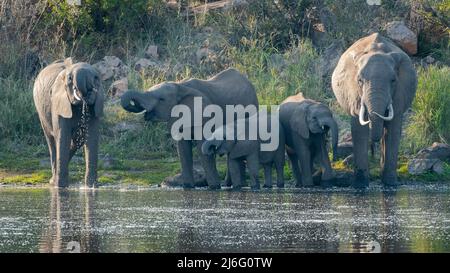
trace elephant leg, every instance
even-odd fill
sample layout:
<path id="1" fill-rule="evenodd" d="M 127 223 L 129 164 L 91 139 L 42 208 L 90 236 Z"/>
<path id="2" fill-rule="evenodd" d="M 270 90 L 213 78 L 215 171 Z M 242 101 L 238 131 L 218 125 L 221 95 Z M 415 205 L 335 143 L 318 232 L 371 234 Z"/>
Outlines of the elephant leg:
<path id="1" fill-rule="evenodd" d="M 177 142 L 177 149 L 178 153 L 181 163 L 181 176 L 180 178 L 183 183 L 184 188 L 193 188 L 194 186 L 193 165 L 192 142 L 193 141 L 186 140 L 182 140 Z"/>
<path id="2" fill-rule="evenodd" d="M 301 174 L 299 167 L 299 160 L 296 154 L 294 153 L 288 153 L 288 156 L 291 162 L 291 166 L 294 177 L 296 181 L 296 187 L 301 187 L 302 183 Z"/>
<path id="3" fill-rule="evenodd" d="M 84 146 L 86 171 L 85 172 L 85 186 L 90 187 L 94 187 L 97 181 L 97 175 L 98 153 L 99 127 L 99 121 L 100 120 L 96 119 L 91 121 L 88 128 L 88 132 L 86 144 Z"/>
<path id="4" fill-rule="evenodd" d="M 45 133 L 45 137 L 48 145 L 50 157 L 51 168 L 52 172 L 52 176 L 49 182 L 50 184 L 54 184 L 56 173 L 56 145 L 55 140 L 52 136 Z"/>
<path id="5" fill-rule="evenodd" d="M 229 171 L 233 186 L 233 189 L 237 190 L 242 188 L 242 185 L 240 164 L 239 160 L 231 159 L 229 161 Z"/>
<path id="6" fill-rule="evenodd" d="M 198 153 L 200 156 L 200 160 L 203 167 L 205 171 L 206 180 L 207 180 L 209 188 L 212 189 L 220 189 L 220 181 L 218 172 L 216 166 L 215 154 L 209 155 L 204 155 L 201 150 L 201 145 L 200 143 L 197 145 Z"/>
<path id="7" fill-rule="evenodd" d="M 368 187 L 369 183 L 369 174 L 368 151 L 369 126 L 361 126 L 357 117 L 352 117 L 351 122 L 351 127 L 353 147 L 354 161 L 355 168 L 354 173 L 355 173 L 354 184 L 353 182 L 355 188 L 363 188 Z"/>
<path id="8" fill-rule="evenodd" d="M 251 188 L 252 190 L 256 190 L 260 189 L 259 172 L 259 155 L 258 157 L 259 152 L 254 152 L 256 153 L 251 154 L 246 157 L 247 164 L 247 168 L 248 168 L 251 180 Z"/>
<path id="9" fill-rule="evenodd" d="M 230 160 L 227 154 L 227 166 L 226 175 L 224 181 L 224 186 L 230 187 L 231 186 L 232 186 L 231 174 L 230 173 L 229 162 Z"/>
<path id="10" fill-rule="evenodd" d="M 69 169 L 68 171 L 70 156 L 70 148 L 71 138 L 70 131 L 67 124 L 58 124 L 60 127 L 56 135 L 56 173 L 55 177 L 54 182 L 55 187 L 67 187 L 69 183 Z"/>
<path id="11" fill-rule="evenodd" d="M 322 170 L 321 182 L 321 186 L 327 187 L 332 185 L 333 180 L 335 175 L 331 166 L 331 165 L 326 147 L 326 141 L 324 136 L 322 136 L 318 145 L 317 150 L 318 155 L 323 171 Z"/>
<path id="12" fill-rule="evenodd" d="M 264 176 L 265 182 L 263 187 L 266 188 L 272 188 L 272 163 L 268 163 L 263 165 L 264 171 Z"/>
<path id="13" fill-rule="evenodd" d="M 242 185 L 244 186 L 248 186 L 246 182 L 246 162 L 245 164 L 244 160 L 243 160 L 239 161 L 239 163 L 240 170 Z"/>
<path id="14" fill-rule="evenodd" d="M 391 186 L 395 186 L 397 183 L 397 172 L 398 154 L 401 136 L 402 117 L 398 115 L 391 121 L 386 123 L 386 126 L 384 134 L 381 145 L 381 169 L 382 177 L 381 179 L 384 185 Z"/>
<path id="15" fill-rule="evenodd" d="M 277 175 L 277 187 L 280 188 L 284 188 L 284 165 L 285 161 L 284 158 L 284 154 L 283 152 L 282 158 L 276 159 L 275 164 L 276 171 Z"/>
<path id="16" fill-rule="evenodd" d="M 310 148 L 304 140 L 297 139 L 296 142 L 296 152 L 299 157 L 299 159 L 301 170 L 302 185 L 306 187 L 309 187 L 314 185 L 312 177 L 311 162 L 312 160 Z"/>

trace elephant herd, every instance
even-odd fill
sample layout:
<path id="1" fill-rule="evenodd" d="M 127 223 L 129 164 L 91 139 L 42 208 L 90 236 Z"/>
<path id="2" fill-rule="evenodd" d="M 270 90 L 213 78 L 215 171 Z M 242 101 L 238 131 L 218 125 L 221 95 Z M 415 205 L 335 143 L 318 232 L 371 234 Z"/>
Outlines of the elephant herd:
<path id="1" fill-rule="evenodd" d="M 264 187 L 272 188 L 272 168 L 275 167 L 277 176 L 276 183 L 279 188 L 284 187 L 285 153 L 288 157 L 297 186 L 314 186 L 313 180 L 314 162 L 320 166 L 320 186 L 331 186 L 335 176 L 328 156 L 327 137 L 330 131 L 334 159 L 336 155 L 338 140 L 338 126 L 330 109 L 324 104 L 304 97 L 302 93 L 285 98 L 280 105 L 276 116 L 279 126 L 272 126 L 270 122 L 266 126 L 279 140 L 275 149 L 265 151 L 261 148 L 267 140 L 258 135 L 253 139 L 236 137 L 237 128 L 231 128 L 224 116 L 214 116 L 216 125 L 211 136 L 198 139 L 184 138 L 176 139 L 181 171 L 174 179 L 186 188 L 194 188 L 193 148 L 196 147 L 210 189 L 220 189 L 221 183 L 216 166 L 216 155 L 227 155 L 227 172 L 226 185 L 238 189 L 244 185 L 247 167 L 252 189 L 260 189 L 259 175 L 260 165 L 264 168 Z M 343 53 L 332 75 L 332 89 L 339 104 L 351 117 L 351 126 L 354 160 L 354 188 L 367 187 L 369 182 L 368 145 L 375 145 L 381 142 L 381 179 L 384 185 L 395 186 L 397 178 L 397 161 L 403 114 L 411 104 L 416 92 L 417 80 L 415 69 L 408 55 L 388 39 L 376 32 L 357 41 Z M 68 163 L 79 148 L 84 147 L 86 165 L 85 184 L 90 187 L 95 186 L 97 171 L 99 125 L 103 110 L 104 98 L 99 73 L 88 63 L 73 63 L 70 58 L 50 64 L 42 70 L 36 79 L 33 92 L 35 104 L 49 149 L 52 169 L 51 183 L 56 187 L 68 186 Z M 228 69 L 207 80 L 191 79 L 178 82 L 164 82 L 153 87 L 146 92 L 128 91 L 121 97 L 121 105 L 125 110 L 135 113 L 144 113 L 145 120 L 166 123 L 171 127 L 178 120 L 172 115 L 175 106 L 182 106 L 194 113 L 212 106 L 224 110 L 229 106 L 241 105 L 259 107 L 256 92 L 251 82 L 242 74 L 234 69 Z M 262 114 L 242 118 L 246 128 L 245 135 L 250 134 L 251 123 L 257 121 L 261 124 Z M 208 120 L 192 118 L 191 127 L 205 128 Z M 226 137 L 228 130 L 236 133 L 232 139 Z M 202 99 L 201 110 L 196 103 L 198 98 Z M 271 121 L 271 113 L 263 121 Z"/>

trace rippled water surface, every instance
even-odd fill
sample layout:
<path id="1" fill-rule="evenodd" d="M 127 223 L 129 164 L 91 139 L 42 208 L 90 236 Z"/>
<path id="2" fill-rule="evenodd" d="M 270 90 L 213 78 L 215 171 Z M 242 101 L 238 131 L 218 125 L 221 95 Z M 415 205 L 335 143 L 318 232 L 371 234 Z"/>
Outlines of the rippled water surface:
<path id="1" fill-rule="evenodd" d="M 450 252 L 450 187 L 435 185 L 402 187 L 395 191 L 383 191 L 379 188 L 373 188 L 363 193 L 350 190 L 276 190 L 255 192 L 247 191 L 242 192 L 194 190 L 190 191 L 161 189 L 136 190 L 101 189 L 93 191 L 73 189 L 61 191 L 46 189 L 22 189 L 0 188 L 0 252 L 66 252 L 79 247 L 81 252 L 294 252 L 362 252 L 371 251 L 394 252 Z"/>

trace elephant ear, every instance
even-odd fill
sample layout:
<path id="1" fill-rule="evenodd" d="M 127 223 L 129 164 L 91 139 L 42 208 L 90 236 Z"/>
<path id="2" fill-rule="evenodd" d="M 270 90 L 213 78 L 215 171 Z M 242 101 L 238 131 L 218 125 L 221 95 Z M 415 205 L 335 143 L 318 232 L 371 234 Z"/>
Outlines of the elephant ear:
<path id="1" fill-rule="evenodd" d="M 57 77 L 52 87 L 52 111 L 58 115 L 64 118 L 72 118 L 72 106 L 68 96 L 65 75 L 65 70 L 63 70 Z"/>
<path id="2" fill-rule="evenodd" d="M 397 74 L 396 89 L 394 96 L 394 100 L 404 104 L 400 106 L 404 112 L 408 106 L 409 107 L 413 101 L 417 86 L 417 75 L 415 70 L 409 57 L 406 53 L 400 52 L 389 53 L 395 62 Z"/>
<path id="3" fill-rule="evenodd" d="M 290 119 L 289 123 L 292 130 L 296 132 L 303 138 L 308 139 L 309 137 L 309 128 L 307 122 L 307 107 L 302 106 L 298 106 L 300 107 L 297 107 Z"/>
<path id="4" fill-rule="evenodd" d="M 182 83 L 177 84 L 176 82 L 175 84 L 177 88 L 176 95 L 176 96 L 178 103 L 182 103 L 191 97 L 202 97 L 202 101 L 203 105 L 207 105 L 211 103 L 210 101 L 202 92 L 195 88 L 186 85 Z"/>
<path id="5" fill-rule="evenodd" d="M 94 106 L 94 110 L 95 114 L 96 117 L 100 117 L 103 116 L 104 102 L 104 94 L 101 82 L 101 80 L 98 74 L 95 76 L 94 83 L 94 90 L 96 93 L 96 98 Z M 97 73 L 96 70 L 95 73 Z"/>

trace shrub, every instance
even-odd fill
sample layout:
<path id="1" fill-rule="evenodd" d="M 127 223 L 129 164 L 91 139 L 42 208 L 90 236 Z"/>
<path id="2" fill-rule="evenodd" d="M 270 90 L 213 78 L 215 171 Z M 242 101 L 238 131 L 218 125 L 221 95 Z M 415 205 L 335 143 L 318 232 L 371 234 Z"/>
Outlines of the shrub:
<path id="1" fill-rule="evenodd" d="M 431 66 L 426 69 L 419 70 L 419 76 L 418 87 L 416 97 L 413 103 L 413 113 L 410 124 L 406 131 L 407 139 L 407 144 L 412 152 L 431 144 L 436 141 L 450 143 L 450 67 L 445 67 L 439 68 L 435 66 Z"/>

